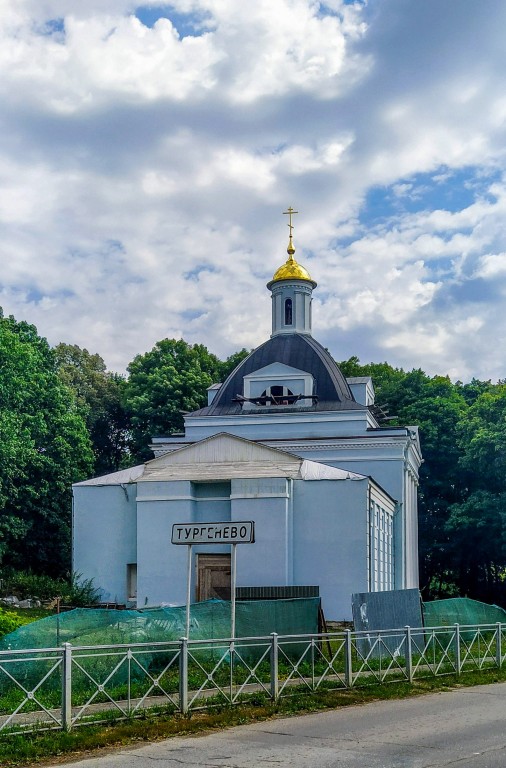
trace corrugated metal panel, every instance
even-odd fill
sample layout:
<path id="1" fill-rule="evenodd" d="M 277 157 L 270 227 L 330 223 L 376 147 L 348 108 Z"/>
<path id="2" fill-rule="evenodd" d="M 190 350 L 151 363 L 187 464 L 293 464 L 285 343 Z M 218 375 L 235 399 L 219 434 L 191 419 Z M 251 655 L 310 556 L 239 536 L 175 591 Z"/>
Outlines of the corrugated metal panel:
<path id="1" fill-rule="evenodd" d="M 407 626 L 422 627 L 422 604 L 419 589 L 405 589 L 403 590 L 393 590 L 363 593 L 356 593 L 352 595 L 352 603 L 354 627 L 356 631 L 363 631 L 401 628 Z"/>
<path id="2" fill-rule="evenodd" d="M 406 626 L 417 627 L 422 627 L 422 604 L 419 589 L 405 589 L 397 590 L 352 594 L 352 601 L 353 622 L 355 631 L 371 631 L 393 629 L 402 629 Z M 403 637 L 400 633 L 397 637 L 383 638 L 382 643 L 388 647 L 391 652 L 400 651 L 400 646 L 403 641 Z M 365 639 L 358 641 L 361 653 L 365 655 L 370 652 L 373 640 Z M 373 651 L 373 656 L 381 655 L 381 648 L 379 647 Z"/>
<path id="3" fill-rule="evenodd" d="M 236 587 L 236 600 L 263 600 L 286 599 L 319 597 L 319 586 L 265 586 L 261 587 Z"/>

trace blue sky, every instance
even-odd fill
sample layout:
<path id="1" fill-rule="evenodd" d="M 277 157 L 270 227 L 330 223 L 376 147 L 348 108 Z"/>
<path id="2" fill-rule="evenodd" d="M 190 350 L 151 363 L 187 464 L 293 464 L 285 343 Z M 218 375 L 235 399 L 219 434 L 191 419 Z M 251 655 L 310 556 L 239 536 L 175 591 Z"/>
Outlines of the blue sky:
<path id="1" fill-rule="evenodd" d="M 110 370 L 124 371 L 128 362 L 166 336 L 202 343 L 221 356 L 261 343 L 270 333 L 270 300 L 265 285 L 287 254 L 286 206 L 297 208 L 294 237 L 297 256 L 319 284 L 314 293 L 314 335 L 340 360 L 356 354 L 363 362 L 380 361 L 464 380 L 506 378 L 506 184 L 506 98 L 504 94 L 506 6 L 501 0 L 451 2 L 399 0 L 359 2 L 296 0 L 175 0 L 172 4 L 103 0 L 0 0 L 0 303 L 5 313 L 34 323 L 53 345 L 63 340 L 101 354 Z"/>

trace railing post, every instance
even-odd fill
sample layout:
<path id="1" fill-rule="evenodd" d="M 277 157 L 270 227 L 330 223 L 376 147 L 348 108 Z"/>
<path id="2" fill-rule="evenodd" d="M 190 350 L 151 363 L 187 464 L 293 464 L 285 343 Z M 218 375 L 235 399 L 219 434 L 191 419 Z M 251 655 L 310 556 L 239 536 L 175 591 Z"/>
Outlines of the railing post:
<path id="1" fill-rule="evenodd" d="M 179 664 L 179 706 L 181 714 L 187 714 L 188 710 L 188 638 L 184 637 L 180 639 Z"/>
<path id="2" fill-rule="evenodd" d="M 496 625 L 496 633 L 497 631 L 496 640 L 496 664 L 499 669 L 503 668 L 502 667 L 502 625 L 499 621 Z"/>
<path id="3" fill-rule="evenodd" d="M 455 625 L 455 662 L 456 674 L 459 675 L 461 674 L 461 657 L 460 626 L 457 622 Z"/>
<path id="4" fill-rule="evenodd" d="M 349 630 L 345 630 L 345 686 L 349 688 L 353 686 L 352 654 L 351 631 Z"/>
<path id="5" fill-rule="evenodd" d="M 274 702 L 278 701 L 279 695 L 278 655 L 278 634 L 274 632 L 271 635 L 270 662 L 270 683 L 271 697 Z"/>
<path id="6" fill-rule="evenodd" d="M 413 675 L 412 652 L 412 643 L 411 628 L 409 625 L 405 625 L 405 646 L 406 644 L 405 654 L 406 672 L 408 680 L 411 684 L 413 681 Z"/>
<path id="7" fill-rule="evenodd" d="M 62 729 L 67 731 L 71 729 L 72 725 L 72 648 L 70 643 L 64 643 L 62 649 Z"/>
<path id="8" fill-rule="evenodd" d="M 315 691 L 315 638 L 311 636 L 311 690 Z M 329 663 L 331 660 L 329 658 Z M 322 644 L 323 646 L 323 641 Z"/>

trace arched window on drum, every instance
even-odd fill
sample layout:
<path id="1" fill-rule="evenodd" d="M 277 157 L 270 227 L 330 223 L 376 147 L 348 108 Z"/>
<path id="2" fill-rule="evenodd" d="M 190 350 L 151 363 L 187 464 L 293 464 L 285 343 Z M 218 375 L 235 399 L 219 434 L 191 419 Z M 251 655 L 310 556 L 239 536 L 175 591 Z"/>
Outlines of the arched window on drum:
<path id="1" fill-rule="evenodd" d="M 289 298 L 285 300 L 285 325 L 292 325 L 293 319 L 292 304 L 292 300 L 293 299 Z"/>

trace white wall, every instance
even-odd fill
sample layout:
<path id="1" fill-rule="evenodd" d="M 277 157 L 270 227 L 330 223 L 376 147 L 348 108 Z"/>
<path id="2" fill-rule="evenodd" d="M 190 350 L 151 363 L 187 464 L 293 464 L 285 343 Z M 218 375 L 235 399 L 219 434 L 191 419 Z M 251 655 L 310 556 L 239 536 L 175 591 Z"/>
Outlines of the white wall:
<path id="1" fill-rule="evenodd" d="M 176 482 L 139 482 L 138 497 L 138 530 L 137 541 L 138 563 L 138 607 L 149 605 L 157 605 L 163 602 L 180 605 L 186 602 L 186 577 L 187 547 L 171 545 L 172 524 L 193 519 L 193 502 L 190 481 L 178 481 Z"/>
<path id="2" fill-rule="evenodd" d="M 351 593 L 367 591 L 368 573 L 368 479 L 361 481 L 322 481 L 314 482 L 294 481 L 294 567 L 295 585 L 319 585 L 325 617 L 332 620 L 350 620 L 352 615 L 351 606 Z"/>
<path id="3" fill-rule="evenodd" d="M 289 495 L 291 481 L 285 478 L 262 478 L 232 480 L 232 520 L 252 520 L 255 524 L 255 544 L 239 545 L 237 551 L 237 586 L 284 586 L 293 583 L 291 505 Z"/>
<path id="4" fill-rule="evenodd" d="M 96 587 L 101 589 L 101 600 L 122 603 L 127 603 L 127 563 L 136 563 L 136 483 L 119 486 L 74 486 L 73 523 L 73 558 L 72 569 L 86 579 L 92 578 Z"/>

